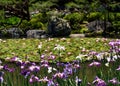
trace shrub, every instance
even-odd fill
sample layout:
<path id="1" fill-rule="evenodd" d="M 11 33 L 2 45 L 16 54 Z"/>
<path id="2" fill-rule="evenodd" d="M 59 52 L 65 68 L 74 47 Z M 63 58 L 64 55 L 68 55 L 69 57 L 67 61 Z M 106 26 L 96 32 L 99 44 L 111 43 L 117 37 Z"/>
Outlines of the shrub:
<path id="1" fill-rule="evenodd" d="M 81 23 L 83 21 L 84 15 L 84 14 L 76 12 L 74 13 L 69 14 L 64 17 L 66 19 L 72 23 L 77 22 Z"/>
<path id="2" fill-rule="evenodd" d="M 64 19 L 68 20 L 70 23 L 71 29 L 73 30 L 77 30 L 75 31 L 71 31 L 77 33 L 78 33 L 81 28 L 80 23 L 82 23 L 84 18 L 84 15 L 82 13 L 74 12 L 76 13 L 72 13 L 65 16 Z"/>
<path id="3" fill-rule="evenodd" d="M 68 2 L 70 3 L 66 3 L 65 5 L 67 9 L 73 8 L 77 8 L 81 7 L 77 4 L 73 2 Z"/>
<path id="4" fill-rule="evenodd" d="M 32 30 L 33 29 L 43 29 L 44 26 L 42 22 L 38 21 L 38 19 L 36 18 L 32 18 L 30 22 Z"/>
<path id="5" fill-rule="evenodd" d="M 109 21 L 114 21 L 115 20 L 115 16 L 114 13 L 109 13 Z"/>
<path id="6" fill-rule="evenodd" d="M 120 13 L 116 13 L 116 20 L 120 21 Z"/>
<path id="7" fill-rule="evenodd" d="M 33 16 L 30 21 L 27 21 L 25 19 L 19 27 L 21 28 L 28 29 L 43 29 L 41 30 L 45 29 L 45 26 L 47 22 L 48 21 L 47 16 L 44 15 L 44 13 L 41 13 L 37 14 L 33 15 Z"/>
<path id="8" fill-rule="evenodd" d="M 114 29 L 112 30 L 115 31 L 117 34 L 119 32 L 120 34 L 120 21 L 114 21 L 113 24 Z"/>
<path id="9" fill-rule="evenodd" d="M 97 19 L 101 19 L 100 18 L 102 15 L 102 13 L 98 12 L 91 12 L 91 13 L 87 15 L 87 19 L 89 22 L 93 21 Z"/>
<path id="10" fill-rule="evenodd" d="M 39 21 L 43 23 L 43 24 L 47 23 L 49 18 L 48 17 L 47 13 L 45 12 L 41 13 L 39 13 L 34 15 L 32 18 L 36 19 L 36 21 Z"/>
<path id="11" fill-rule="evenodd" d="M 85 28 L 81 28 L 80 33 L 84 33 L 88 32 L 88 28 L 84 27 Z"/>

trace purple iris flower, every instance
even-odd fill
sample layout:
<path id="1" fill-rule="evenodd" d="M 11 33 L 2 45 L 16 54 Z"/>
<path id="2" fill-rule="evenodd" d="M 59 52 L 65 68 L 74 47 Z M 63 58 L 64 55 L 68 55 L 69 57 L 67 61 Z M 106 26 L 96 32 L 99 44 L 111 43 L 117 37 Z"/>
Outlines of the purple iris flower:
<path id="1" fill-rule="evenodd" d="M 17 63 L 16 61 L 17 66 L 21 66 L 22 64 L 21 60 L 20 62 L 19 60 Z"/>
<path id="2" fill-rule="evenodd" d="M 65 63 L 65 69 L 64 67 L 63 72 L 65 76 L 65 78 L 66 78 L 73 73 L 73 65 L 69 63 L 67 63 L 66 65 Z"/>
<path id="3" fill-rule="evenodd" d="M 42 60 L 41 63 L 41 67 L 48 67 L 49 65 L 47 60 Z"/>
<path id="4" fill-rule="evenodd" d="M 120 64 L 119 67 L 115 70 L 119 70 L 120 72 Z"/>
<path id="5" fill-rule="evenodd" d="M 29 63 L 34 66 L 37 64 L 34 62 Z"/>
<path id="6" fill-rule="evenodd" d="M 57 78 L 57 77 L 62 79 L 65 78 L 65 73 L 61 73 L 59 72 L 55 74 L 54 73 L 53 78 Z"/>
<path id="7" fill-rule="evenodd" d="M 41 82 L 48 82 L 49 80 L 47 76 L 45 77 L 44 78 L 39 80 Z"/>
<path id="8" fill-rule="evenodd" d="M 0 83 L 3 83 L 4 79 L 3 80 L 3 76 L 0 76 Z"/>
<path id="9" fill-rule="evenodd" d="M 88 65 L 91 67 L 92 66 L 97 66 L 97 67 L 101 65 L 101 63 L 99 62 L 94 61 Z"/>
<path id="10" fill-rule="evenodd" d="M 18 62 L 16 61 L 21 60 L 16 56 L 12 58 L 9 60 L 12 62 Z"/>
<path id="11" fill-rule="evenodd" d="M 81 68 L 80 63 L 80 61 L 78 60 L 76 60 L 72 62 L 73 68 L 76 69 Z"/>
<path id="12" fill-rule="evenodd" d="M 88 53 L 90 54 L 88 55 L 97 55 L 98 53 L 94 51 L 92 51 Z"/>
<path id="13" fill-rule="evenodd" d="M 112 48 L 115 44 L 115 42 L 111 41 L 110 43 L 109 41 L 109 44 Z"/>
<path id="14" fill-rule="evenodd" d="M 74 64 L 73 67 L 73 72 L 76 73 L 77 69 L 80 69 L 82 67 L 78 64 Z"/>
<path id="15" fill-rule="evenodd" d="M 68 68 L 72 68 L 72 64 L 68 63 L 64 65 L 66 66 L 64 67 Z"/>
<path id="16" fill-rule="evenodd" d="M 47 86 L 56 86 L 54 82 L 52 81 L 54 80 L 49 80 L 47 84 Z"/>
<path id="17" fill-rule="evenodd" d="M 115 40 L 117 41 L 113 41 L 109 42 L 109 44 L 111 47 L 110 51 L 112 52 L 116 52 L 119 53 L 120 51 L 119 47 L 120 45 L 120 40 Z"/>
<path id="18" fill-rule="evenodd" d="M 39 78 L 37 76 L 31 75 L 30 79 L 29 80 L 30 83 L 39 82 Z"/>
<path id="19" fill-rule="evenodd" d="M 40 66 L 32 65 L 29 67 L 29 70 L 32 72 L 36 72 L 40 71 Z"/>
<path id="20" fill-rule="evenodd" d="M 45 54 L 43 54 L 39 57 L 42 59 L 46 58 L 45 57 Z"/>
<path id="21" fill-rule="evenodd" d="M 57 67 L 62 66 L 61 63 L 62 62 L 57 62 L 57 64 L 55 65 L 59 66 Z"/>
<path id="22" fill-rule="evenodd" d="M 26 78 L 28 78 L 26 77 L 30 75 L 30 71 L 28 70 L 23 70 L 21 71 L 21 75 L 22 75 Z"/>
<path id="23" fill-rule="evenodd" d="M 28 64 L 28 62 L 21 62 L 23 63 L 19 64 L 21 69 L 23 69 L 27 67 L 28 67 L 29 62 Z"/>
<path id="24" fill-rule="evenodd" d="M 74 64 L 80 64 L 80 61 L 79 60 L 75 60 L 71 63 Z"/>
<path id="25" fill-rule="evenodd" d="M 114 46 L 119 46 L 120 44 L 120 40 L 115 40 L 117 41 L 113 41 L 109 42 L 109 45 L 113 47 Z"/>
<path id="26" fill-rule="evenodd" d="M 71 68 L 64 68 L 64 73 L 68 75 L 71 75 L 73 73 L 73 69 Z"/>
<path id="27" fill-rule="evenodd" d="M 98 77 L 96 76 L 95 80 L 92 82 L 95 86 L 107 86 L 106 82 Z"/>
<path id="28" fill-rule="evenodd" d="M 56 57 L 53 55 L 51 55 L 47 58 L 50 60 L 54 60 Z"/>
<path id="29" fill-rule="evenodd" d="M 107 82 L 111 83 L 115 85 L 120 84 L 120 82 L 116 79 L 118 78 L 114 78 L 110 80 Z"/>
<path id="30" fill-rule="evenodd" d="M 91 83 L 89 82 L 88 81 L 87 86 L 91 86 Z"/>
<path id="31" fill-rule="evenodd" d="M 77 69 L 75 68 L 80 68 L 82 67 L 78 64 L 74 64 L 73 67 L 73 68 Z"/>
<path id="32" fill-rule="evenodd" d="M 0 83 L 3 83 L 4 79 L 3 78 L 4 72 L 1 72 L 0 70 Z"/>
<path id="33" fill-rule="evenodd" d="M 79 76 L 76 76 L 75 83 L 76 81 L 76 86 L 80 86 L 80 85 L 82 81 L 82 80 L 77 77 Z"/>
<path id="34" fill-rule="evenodd" d="M 5 70 L 10 72 L 14 72 L 16 70 L 13 68 L 9 68 L 8 65 L 4 65 L 3 68 Z"/>

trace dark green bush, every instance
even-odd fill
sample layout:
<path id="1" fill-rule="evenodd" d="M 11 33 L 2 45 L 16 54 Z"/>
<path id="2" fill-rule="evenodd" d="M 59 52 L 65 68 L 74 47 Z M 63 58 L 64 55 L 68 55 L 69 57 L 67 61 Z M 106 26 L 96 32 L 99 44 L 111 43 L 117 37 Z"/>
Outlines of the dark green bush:
<path id="1" fill-rule="evenodd" d="M 120 27 L 120 21 L 113 21 L 112 23 L 114 28 L 115 26 L 116 28 Z"/>
<path id="2" fill-rule="evenodd" d="M 81 27 L 80 33 L 84 33 L 88 32 L 88 28 L 86 27 L 82 28 Z"/>
<path id="3" fill-rule="evenodd" d="M 44 27 L 43 23 L 41 22 L 36 18 L 32 18 L 29 22 L 31 25 L 31 29 L 43 29 Z"/>
<path id="4" fill-rule="evenodd" d="M 28 21 L 24 20 L 20 26 L 19 25 L 20 28 L 29 29 L 43 29 L 41 30 L 45 29 L 46 25 L 48 21 L 48 18 L 46 13 L 37 13 L 39 14 L 34 14 L 31 19 L 32 20 Z"/>
<path id="5" fill-rule="evenodd" d="M 109 13 L 109 17 L 108 20 L 110 21 L 114 21 L 115 20 L 115 16 L 114 13 Z"/>
<path id="6" fill-rule="evenodd" d="M 115 31 L 117 34 L 119 32 L 120 34 L 120 21 L 111 22 L 113 23 L 113 25 L 114 29 L 112 30 Z"/>
<path id="7" fill-rule="evenodd" d="M 91 13 L 87 15 L 87 18 L 88 22 L 95 21 L 93 20 L 100 19 L 102 15 L 102 13 L 98 12 L 91 12 Z"/>
<path id="8" fill-rule="evenodd" d="M 46 12 L 42 12 L 44 13 L 39 13 L 34 15 L 32 18 L 37 19 L 35 20 L 43 23 L 43 24 L 47 23 L 49 18 Z"/>
<path id="9" fill-rule="evenodd" d="M 119 21 L 120 19 L 120 13 L 109 13 L 109 17 L 108 20 L 112 22 L 113 21 Z"/>
<path id="10" fill-rule="evenodd" d="M 84 18 L 84 14 L 76 12 L 74 13 L 72 13 L 65 16 L 64 19 L 68 20 L 69 22 L 73 33 L 79 33 L 81 28 L 80 22 L 81 23 L 82 23 Z M 73 32 L 73 30 L 74 30 L 74 31 Z M 76 30 L 76 31 L 75 32 L 75 30 Z"/>
<path id="11" fill-rule="evenodd" d="M 72 23 L 76 22 L 81 23 L 83 21 L 84 15 L 85 14 L 81 13 L 76 12 L 74 13 L 69 14 L 64 17 L 66 19 Z"/>
<path id="12" fill-rule="evenodd" d="M 116 20 L 120 21 L 120 13 L 116 13 Z"/>
<path id="13" fill-rule="evenodd" d="M 29 21 L 25 20 L 23 20 L 19 27 L 22 28 L 27 29 L 31 28 L 31 25 Z"/>

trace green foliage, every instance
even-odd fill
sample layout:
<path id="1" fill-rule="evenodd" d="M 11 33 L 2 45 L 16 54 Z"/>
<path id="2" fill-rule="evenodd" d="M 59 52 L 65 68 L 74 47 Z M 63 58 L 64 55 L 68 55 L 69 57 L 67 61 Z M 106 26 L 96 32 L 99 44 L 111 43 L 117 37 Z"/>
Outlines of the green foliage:
<path id="1" fill-rule="evenodd" d="M 24 29 L 28 29 L 32 26 L 31 25 L 27 20 L 23 20 L 20 26 L 19 27 Z"/>
<path id="2" fill-rule="evenodd" d="M 20 18 L 13 16 L 15 17 L 4 18 L 3 16 L 0 21 L 0 23 L 5 29 L 5 27 L 8 28 L 14 25 L 16 25 L 20 22 Z"/>
<path id="3" fill-rule="evenodd" d="M 31 24 L 31 28 L 29 29 L 43 29 L 43 25 L 44 27 L 43 23 L 39 22 L 30 22 Z"/>
<path id="4" fill-rule="evenodd" d="M 70 2 L 65 5 L 67 9 L 68 7 L 68 9 L 71 8 L 79 8 L 79 5 L 73 2 Z"/>
<path id="5" fill-rule="evenodd" d="M 39 22 L 34 21 L 34 19 L 30 19 L 32 20 L 28 22 L 29 21 L 23 21 L 21 25 L 18 27 L 25 29 L 23 30 L 28 29 L 44 29 L 44 27 L 43 23 L 38 21 Z"/>
<path id="6" fill-rule="evenodd" d="M 115 16 L 114 13 L 109 13 L 109 21 L 114 21 L 115 20 Z"/>
<path id="7" fill-rule="evenodd" d="M 112 22 L 114 27 L 120 27 L 120 21 L 115 21 L 113 22 Z"/>
<path id="8" fill-rule="evenodd" d="M 20 26 L 19 25 L 20 28 L 29 29 L 45 29 L 47 23 L 49 18 L 48 18 L 46 13 L 40 13 L 38 14 L 34 14 L 31 19 L 32 20 L 28 21 L 24 20 Z"/>
<path id="9" fill-rule="evenodd" d="M 19 23 L 20 19 L 17 17 L 11 17 L 7 19 L 6 18 L 6 22 L 9 24 L 15 25 Z"/>
<path id="10" fill-rule="evenodd" d="M 120 13 L 114 13 L 110 12 L 109 15 L 109 20 L 112 22 L 119 21 L 120 19 Z"/>
<path id="11" fill-rule="evenodd" d="M 4 20 L 4 11 L 2 10 L 0 10 L 0 25 L 1 27 L 2 23 L 6 22 Z"/>
<path id="12" fill-rule="evenodd" d="M 74 13 L 69 14 L 64 17 L 66 19 L 72 23 L 77 22 L 79 23 L 83 21 L 84 15 L 85 14 L 81 13 L 76 12 Z"/>
<path id="13" fill-rule="evenodd" d="M 30 11 L 35 11 L 33 10 L 42 11 L 46 11 L 50 9 L 50 7 L 55 6 L 57 6 L 56 2 L 55 4 L 56 0 L 42 0 L 44 1 L 41 0 L 39 1 L 37 2 L 39 3 L 32 4 L 31 8 L 30 6 Z"/>
<path id="14" fill-rule="evenodd" d="M 42 12 L 44 13 L 39 13 L 32 17 L 33 18 L 37 19 L 37 21 L 39 21 L 45 24 L 46 23 L 47 23 L 49 18 L 46 12 Z"/>
<path id="15" fill-rule="evenodd" d="M 68 20 L 72 29 L 72 33 L 83 33 L 87 31 L 82 30 L 83 26 L 82 28 L 81 23 L 84 21 L 89 21 L 87 22 L 93 21 L 98 19 L 103 20 L 105 19 L 105 14 L 106 16 L 106 20 L 112 22 L 113 26 L 113 27 L 117 28 L 115 27 L 119 28 L 119 23 L 114 23 L 120 20 L 120 13 L 115 11 L 119 10 L 119 3 L 116 2 L 118 1 L 108 1 L 107 5 L 109 6 L 109 10 L 105 9 L 105 8 L 101 2 L 102 1 L 98 1 L 92 0 L 93 1 L 83 0 L 49 0 L 29 0 L 29 10 L 31 19 L 32 20 L 28 21 L 23 20 L 22 24 L 18 27 L 21 27 L 25 29 L 46 29 L 49 20 L 52 15 L 55 15 L 62 18 L 64 17 L 64 19 Z M 16 17 L 10 16 L 10 18 L 5 18 L 5 14 L 4 9 L 0 8 L 0 29 L 7 28 L 9 28 L 11 24 L 12 25 L 17 25 L 20 20 L 20 19 Z M 1 0 L 0 3 L 0 5 L 10 5 L 14 7 L 18 7 L 17 6 L 16 4 L 20 5 L 23 0 Z M 58 10 L 61 9 L 65 9 L 68 13 L 70 12 L 70 8 L 77 8 L 79 12 L 76 12 L 68 14 L 64 16 L 63 10 Z M 42 13 L 32 14 L 33 13 L 37 11 Z M 54 8 L 58 9 L 57 12 Z M 109 16 L 108 14 L 109 11 Z M 59 3 L 60 2 L 62 3 Z"/>
<path id="16" fill-rule="evenodd" d="M 5 5 L 13 3 L 13 0 L 0 0 L 0 4 L 5 4 Z"/>
<path id="17" fill-rule="evenodd" d="M 101 19 L 100 18 L 102 15 L 102 13 L 98 12 L 91 12 L 91 13 L 87 15 L 87 20 L 90 21 L 88 22 L 93 21 L 97 19 Z"/>
<path id="18" fill-rule="evenodd" d="M 116 20 L 120 21 L 120 13 L 116 13 Z"/>
<path id="19" fill-rule="evenodd" d="M 75 32 L 80 33 L 76 31 L 79 31 L 81 28 L 80 23 L 82 23 L 84 18 L 84 14 L 76 12 L 74 13 L 72 13 L 65 16 L 64 19 L 68 20 L 70 23 L 70 27 L 71 25 L 72 30 L 77 30 L 72 32 L 74 32 L 77 33 Z"/>
<path id="20" fill-rule="evenodd" d="M 3 19 L 4 15 L 4 11 L 2 10 L 0 10 L 0 19 Z"/>
<path id="21" fill-rule="evenodd" d="M 113 33 L 115 37 L 120 37 L 120 21 L 115 21 L 114 23 L 113 21 L 113 26 L 112 33 Z M 111 36 L 112 36 L 112 35 L 111 34 Z"/>
<path id="22" fill-rule="evenodd" d="M 42 44 L 41 53 L 48 55 L 52 52 L 57 58 L 58 54 L 58 51 L 54 50 L 55 45 L 59 43 L 62 47 L 63 44 L 65 47 L 65 51 L 61 53 L 63 54 L 61 56 L 62 61 L 69 61 L 74 60 L 77 55 L 79 55 L 79 54 L 82 50 L 84 48 L 87 50 L 93 50 L 99 52 L 103 51 L 107 51 L 109 48 L 109 46 L 105 44 L 104 44 L 104 40 L 103 42 L 101 38 L 99 42 L 96 42 L 97 38 L 81 38 L 83 39 L 77 38 L 67 38 L 63 40 L 62 38 L 56 38 L 52 39 L 39 39 L 41 40 L 37 39 L 5 39 L 5 40 L 3 39 L 0 43 L 0 50 L 1 48 L 0 53 L 1 57 L 0 58 L 4 58 L 9 57 L 17 56 L 24 60 L 26 55 L 29 57 L 29 60 L 34 61 L 38 61 L 39 59 L 39 54 L 37 53 L 38 51 L 38 46 L 41 41 Z M 109 38 L 105 43 L 107 43 L 111 40 Z M 89 41 L 89 45 L 88 43 Z"/>
<path id="23" fill-rule="evenodd" d="M 84 27 L 85 28 L 81 28 L 80 33 L 86 33 L 88 30 L 88 28 Z"/>

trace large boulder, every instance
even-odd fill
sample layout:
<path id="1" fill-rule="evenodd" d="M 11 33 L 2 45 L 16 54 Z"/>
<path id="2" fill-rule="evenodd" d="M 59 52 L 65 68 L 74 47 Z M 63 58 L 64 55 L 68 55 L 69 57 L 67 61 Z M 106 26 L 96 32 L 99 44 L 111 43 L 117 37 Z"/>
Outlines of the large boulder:
<path id="1" fill-rule="evenodd" d="M 89 31 L 95 31 L 93 32 L 102 31 L 105 29 L 105 25 L 104 21 L 96 20 L 95 21 L 89 22 L 87 25 Z M 111 23 L 110 22 L 106 22 L 106 28 L 110 27 L 111 25 Z"/>
<path id="2" fill-rule="evenodd" d="M 19 38 L 23 33 L 21 29 L 19 28 L 10 28 L 6 30 L 1 31 L 3 32 L 1 33 L 7 33 L 5 35 L 8 37 L 15 38 Z"/>
<path id="3" fill-rule="evenodd" d="M 67 36 L 69 36 L 71 32 L 71 29 L 69 23 L 68 24 L 67 20 L 61 19 L 62 18 L 52 17 L 50 20 L 48 27 L 48 34 L 54 37 Z"/>
<path id="4" fill-rule="evenodd" d="M 25 33 L 27 34 L 27 38 L 47 38 L 49 36 L 45 33 L 47 32 L 43 30 L 29 30 Z"/>

